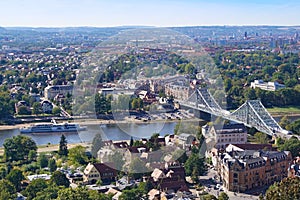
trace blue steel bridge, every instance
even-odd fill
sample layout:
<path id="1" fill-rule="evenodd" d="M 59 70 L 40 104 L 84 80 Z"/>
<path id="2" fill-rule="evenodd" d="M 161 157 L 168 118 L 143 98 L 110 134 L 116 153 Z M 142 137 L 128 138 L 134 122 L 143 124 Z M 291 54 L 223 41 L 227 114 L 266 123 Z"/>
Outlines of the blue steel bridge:
<path id="1" fill-rule="evenodd" d="M 200 111 L 200 116 L 201 113 L 208 114 L 221 117 L 228 120 L 243 124 L 248 127 L 254 127 L 259 131 L 267 134 L 273 136 L 279 134 L 285 134 L 288 132 L 282 128 L 273 118 L 268 112 L 261 102 L 258 100 L 248 100 L 236 110 L 232 112 L 230 112 L 221 108 L 214 98 L 206 88 L 200 88 L 202 89 L 197 89 L 192 93 L 188 99 L 183 101 L 179 100 L 176 100 L 181 106 L 195 110 Z"/>

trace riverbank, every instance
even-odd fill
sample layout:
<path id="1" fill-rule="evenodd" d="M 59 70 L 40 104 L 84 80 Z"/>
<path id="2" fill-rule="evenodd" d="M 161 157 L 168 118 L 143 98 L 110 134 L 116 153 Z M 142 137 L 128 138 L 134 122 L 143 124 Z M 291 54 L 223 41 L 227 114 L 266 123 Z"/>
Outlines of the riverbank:
<path id="1" fill-rule="evenodd" d="M 48 145 L 39 145 L 37 151 L 39 153 L 47 153 L 51 152 L 58 151 L 59 147 L 59 144 L 50 144 Z M 80 145 L 88 149 L 91 148 L 92 144 L 91 143 L 81 142 L 82 143 L 77 143 L 67 144 L 69 150 L 75 147 Z M 4 147 L 0 147 L 0 156 L 3 156 L 4 152 Z M 112 142 L 124 142 L 124 141 L 128 143 L 128 145 L 130 141 L 128 140 L 117 140 Z"/>
<path id="2" fill-rule="evenodd" d="M 80 119 L 69 121 L 57 121 L 60 122 L 64 122 L 77 123 L 83 126 L 86 125 L 100 125 L 119 124 L 126 124 L 130 123 L 139 124 L 160 123 L 168 123 L 191 122 L 198 122 L 203 121 L 202 119 L 194 118 L 190 119 L 174 120 L 164 120 L 166 119 L 158 120 L 150 120 L 146 121 L 133 119 L 122 120 L 110 120 L 90 119 Z M 0 131 L 10 130 L 17 129 L 24 127 L 27 127 L 36 123 L 23 123 L 25 124 L 9 125 L 1 125 L 0 127 Z"/>
<path id="3" fill-rule="evenodd" d="M 38 146 L 37 152 L 40 153 L 44 153 L 56 151 L 59 149 L 59 144 L 51 144 L 49 145 L 42 145 Z M 76 146 L 80 145 L 86 148 L 88 148 L 92 145 L 89 143 L 75 143 L 73 144 L 67 144 L 68 148 L 69 149 L 74 148 Z M 3 156 L 4 152 L 4 147 L 0 147 L 0 156 Z"/>
<path id="4" fill-rule="evenodd" d="M 300 116 L 300 107 L 298 106 L 291 106 L 287 107 L 279 107 L 267 108 L 267 111 L 274 117 L 281 117 L 286 115 L 287 116 L 295 117 Z"/>

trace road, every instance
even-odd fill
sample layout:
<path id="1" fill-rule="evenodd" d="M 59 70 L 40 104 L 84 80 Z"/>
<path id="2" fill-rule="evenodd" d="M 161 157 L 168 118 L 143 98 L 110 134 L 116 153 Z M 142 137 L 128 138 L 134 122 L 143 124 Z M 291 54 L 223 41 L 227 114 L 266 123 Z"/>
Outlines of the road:
<path id="1" fill-rule="evenodd" d="M 214 189 L 217 184 L 223 185 L 218 181 L 216 180 L 217 174 L 217 173 L 214 169 L 210 168 L 209 167 L 207 175 L 203 176 L 200 176 L 200 181 L 205 188 L 204 190 L 210 194 L 214 195 L 214 196 L 218 197 L 221 192 L 223 192 L 218 189 Z M 255 200 L 260 198 L 258 196 L 250 195 L 243 193 L 236 193 L 225 190 L 227 189 L 222 187 L 223 188 L 225 193 L 228 195 L 230 200 Z"/>

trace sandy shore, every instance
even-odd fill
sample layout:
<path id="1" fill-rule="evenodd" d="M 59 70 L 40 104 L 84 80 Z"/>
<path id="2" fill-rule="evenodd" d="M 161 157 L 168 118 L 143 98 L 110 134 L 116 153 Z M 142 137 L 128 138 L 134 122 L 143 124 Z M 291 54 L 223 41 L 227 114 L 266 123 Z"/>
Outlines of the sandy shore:
<path id="1" fill-rule="evenodd" d="M 0 131 L 3 130 L 9 130 L 21 128 L 27 126 L 29 126 L 29 124 L 18 124 L 16 125 L 0 125 Z"/>

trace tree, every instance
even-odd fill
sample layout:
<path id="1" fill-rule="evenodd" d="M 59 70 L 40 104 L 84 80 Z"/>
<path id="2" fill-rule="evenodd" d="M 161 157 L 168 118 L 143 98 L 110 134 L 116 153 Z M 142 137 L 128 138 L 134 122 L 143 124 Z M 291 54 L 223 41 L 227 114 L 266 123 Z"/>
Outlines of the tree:
<path id="1" fill-rule="evenodd" d="M 118 170 L 121 171 L 125 163 L 123 156 L 120 152 L 116 150 L 115 152 L 114 150 L 114 153 L 108 156 L 108 158 L 109 162 L 110 162 L 114 163 L 114 167 Z"/>
<path id="2" fill-rule="evenodd" d="M 138 158 L 133 158 L 133 159 L 130 164 L 129 167 L 129 172 L 130 176 L 134 177 L 135 179 L 140 178 L 144 175 L 142 174 L 144 174 L 149 171 L 145 165 L 145 163 Z"/>
<path id="3" fill-rule="evenodd" d="M 282 144 L 278 144 L 278 149 L 282 151 L 290 151 L 292 155 L 292 157 L 294 157 L 299 156 L 300 148 L 300 140 L 297 139 L 299 138 L 293 137 L 287 140 Z"/>
<path id="4" fill-rule="evenodd" d="M 1 166 L 0 169 L 0 180 L 5 178 L 8 172 L 7 171 L 7 167 L 3 166 Z"/>
<path id="5" fill-rule="evenodd" d="M 67 156 L 68 154 L 68 150 L 66 137 L 62 134 L 60 141 L 59 146 L 58 154 L 61 156 Z"/>
<path id="6" fill-rule="evenodd" d="M 7 200 L 12 200 L 16 199 L 17 195 L 16 194 L 15 188 L 13 184 L 7 180 L 3 179 L 4 180 L 0 180 L 0 199 Z"/>
<path id="7" fill-rule="evenodd" d="M 282 117 L 279 123 L 279 124 L 282 128 L 286 128 L 288 124 L 289 125 L 291 122 L 286 115 Z"/>
<path id="8" fill-rule="evenodd" d="M 188 176 L 192 176 L 191 175 L 195 176 L 199 176 L 204 174 L 206 170 L 205 163 L 203 158 L 200 158 L 198 154 L 192 153 L 187 160 L 184 165 L 185 171 Z M 194 171 L 194 168 L 196 168 L 198 169 Z"/>
<path id="9" fill-rule="evenodd" d="M 33 111 L 32 109 L 33 114 L 36 114 L 37 115 L 42 113 L 42 107 L 40 103 L 38 102 L 34 102 L 33 105 Z"/>
<path id="10" fill-rule="evenodd" d="M 8 174 L 6 178 L 13 184 L 17 191 L 19 191 L 21 188 L 21 181 L 22 181 L 26 178 L 23 175 L 21 170 L 17 169 L 12 169 L 14 170 L 11 170 L 9 174 Z"/>
<path id="11" fill-rule="evenodd" d="M 89 191 L 86 189 L 88 188 L 78 187 L 74 189 L 70 188 L 66 188 L 59 191 L 58 194 L 57 200 L 92 200 L 89 196 Z"/>
<path id="12" fill-rule="evenodd" d="M 54 107 L 53 106 L 52 113 L 54 115 L 58 115 L 62 112 L 61 111 L 60 107 L 56 107 L 58 106 Z"/>
<path id="13" fill-rule="evenodd" d="M 38 165 L 41 167 L 39 168 L 44 168 L 48 166 L 48 160 L 47 156 L 43 153 L 39 155 L 38 160 Z"/>
<path id="14" fill-rule="evenodd" d="M 55 171 L 51 177 L 50 182 L 58 186 L 60 186 L 69 187 L 70 183 L 68 179 L 65 174 L 59 171 Z"/>
<path id="15" fill-rule="evenodd" d="M 280 183 L 277 182 L 271 186 L 269 188 L 266 192 L 265 197 L 266 200 L 274 200 L 291 199 L 289 200 L 296 199 L 300 199 L 300 189 L 299 191 L 300 183 L 300 178 L 298 177 L 294 177 L 296 178 L 287 178 L 283 179 Z"/>
<path id="16" fill-rule="evenodd" d="M 31 113 L 29 109 L 25 106 L 20 106 L 18 109 L 18 114 L 21 115 L 30 115 Z"/>
<path id="17" fill-rule="evenodd" d="M 229 200 L 229 199 L 228 195 L 224 192 L 221 192 L 218 198 L 218 200 Z"/>
<path id="18" fill-rule="evenodd" d="M 93 137 L 91 152 L 93 157 L 96 158 L 97 158 L 97 152 L 102 148 L 103 144 L 102 138 L 100 134 L 98 134 L 100 133 L 96 134 L 94 138 Z"/>
<path id="19" fill-rule="evenodd" d="M 291 123 L 287 125 L 286 124 L 286 129 L 291 131 L 296 134 L 300 135 L 300 120 L 298 120 L 300 119 L 296 120 Z"/>
<path id="20" fill-rule="evenodd" d="M 89 200 L 111 200 L 114 195 L 110 193 L 109 194 L 99 193 L 99 192 L 95 190 L 91 190 L 87 193 L 89 193 Z"/>
<path id="21" fill-rule="evenodd" d="M 43 189 L 47 188 L 47 184 L 45 180 L 38 178 L 40 179 L 36 179 L 31 182 L 22 193 L 23 195 L 27 197 L 27 199 L 31 200 L 35 198 L 36 197 L 38 192 L 43 190 Z"/>
<path id="22" fill-rule="evenodd" d="M 28 160 L 31 161 L 35 161 L 37 157 L 37 152 L 34 150 L 30 150 L 28 156 Z"/>
<path id="23" fill-rule="evenodd" d="M 268 136 L 265 134 L 261 132 L 257 132 L 256 134 L 255 132 L 254 138 L 256 143 L 261 144 L 267 144 L 268 142 Z"/>
<path id="24" fill-rule="evenodd" d="M 101 186 L 103 183 L 101 179 L 100 179 L 96 181 L 96 185 L 99 186 Z"/>
<path id="25" fill-rule="evenodd" d="M 76 146 L 74 148 L 70 149 L 68 155 L 68 160 L 72 163 L 70 164 L 77 165 L 83 165 L 87 164 L 88 160 L 88 158 L 85 152 L 86 152 L 86 151 L 85 147 L 84 147 L 80 145 Z"/>
<path id="26" fill-rule="evenodd" d="M 126 200 L 139 199 L 144 199 L 143 196 L 144 198 L 144 194 L 143 191 L 142 191 L 137 188 L 129 190 L 123 190 L 122 193 L 119 198 L 121 200 Z"/>
<path id="27" fill-rule="evenodd" d="M 210 194 L 207 194 L 201 197 L 203 198 L 201 199 L 206 200 L 218 200 L 214 195 Z"/>
<path id="28" fill-rule="evenodd" d="M 37 192 L 35 197 L 34 200 L 51 200 L 56 199 L 58 195 L 58 191 L 62 189 L 63 188 L 53 185 L 52 185 L 42 190 Z"/>
<path id="29" fill-rule="evenodd" d="M 244 91 L 244 97 L 248 100 L 253 100 L 257 98 L 256 95 L 255 90 L 250 88 L 245 90 Z"/>
<path id="30" fill-rule="evenodd" d="M 194 167 L 191 175 L 191 180 L 192 178 L 193 183 L 198 183 L 199 179 L 199 171 L 197 167 Z"/>
<path id="31" fill-rule="evenodd" d="M 50 171 L 50 172 L 54 172 L 57 168 L 56 160 L 52 158 L 53 159 L 49 159 L 48 163 L 48 167 Z"/>
<path id="32" fill-rule="evenodd" d="M 9 138 L 5 139 L 3 146 L 4 146 L 4 153 L 6 160 L 11 161 L 27 160 L 29 155 L 29 153 L 31 150 L 36 152 L 37 148 L 36 143 L 29 137 L 22 135 L 18 135 L 11 138 Z"/>

